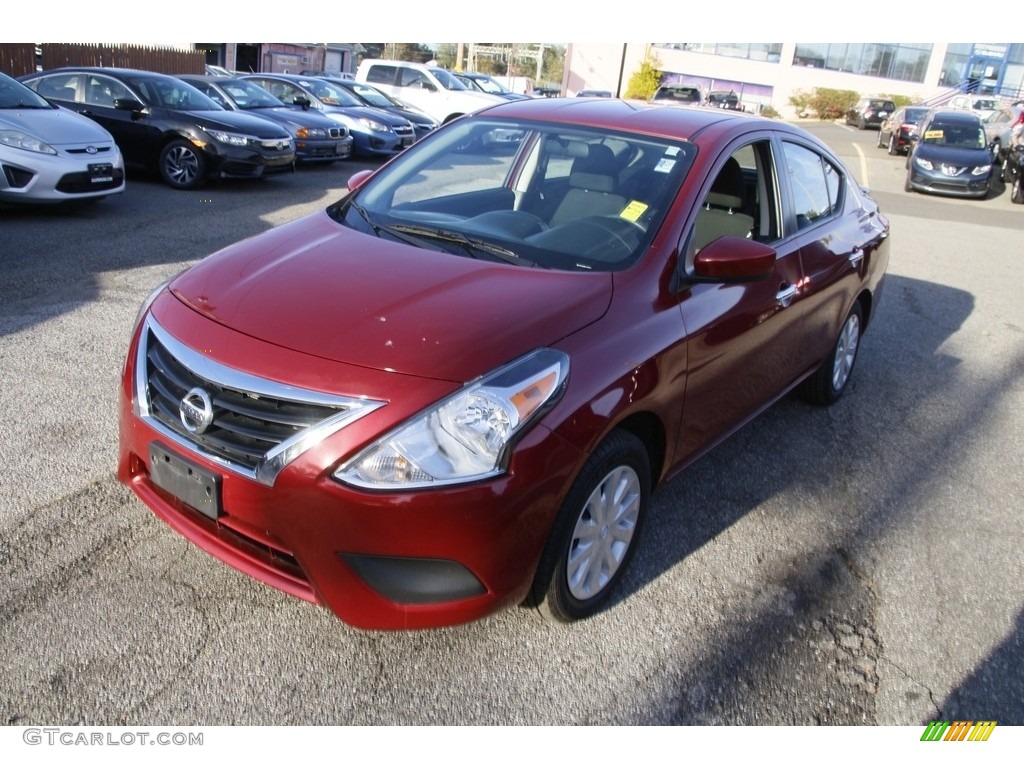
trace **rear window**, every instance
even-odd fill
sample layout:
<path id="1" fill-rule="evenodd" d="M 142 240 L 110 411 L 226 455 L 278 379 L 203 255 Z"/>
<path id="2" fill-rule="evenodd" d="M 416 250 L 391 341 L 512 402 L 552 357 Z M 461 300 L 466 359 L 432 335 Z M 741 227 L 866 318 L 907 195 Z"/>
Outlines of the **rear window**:
<path id="1" fill-rule="evenodd" d="M 673 87 L 671 88 L 659 88 L 654 97 L 655 100 L 666 100 L 684 102 L 699 102 L 701 98 L 699 89 L 695 88 L 685 88 Z"/>

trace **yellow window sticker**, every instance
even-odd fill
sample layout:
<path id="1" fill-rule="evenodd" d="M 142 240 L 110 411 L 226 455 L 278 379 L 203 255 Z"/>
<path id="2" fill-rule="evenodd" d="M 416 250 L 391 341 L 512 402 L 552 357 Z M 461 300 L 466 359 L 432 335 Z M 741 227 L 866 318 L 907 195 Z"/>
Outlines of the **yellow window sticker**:
<path id="1" fill-rule="evenodd" d="M 940 129 L 930 130 L 925 132 L 924 139 L 942 139 L 944 136 L 944 130 Z"/>
<path id="2" fill-rule="evenodd" d="M 644 213 L 648 209 L 648 205 L 640 201 L 632 200 L 619 214 L 620 217 L 632 222 L 636 222 Z"/>

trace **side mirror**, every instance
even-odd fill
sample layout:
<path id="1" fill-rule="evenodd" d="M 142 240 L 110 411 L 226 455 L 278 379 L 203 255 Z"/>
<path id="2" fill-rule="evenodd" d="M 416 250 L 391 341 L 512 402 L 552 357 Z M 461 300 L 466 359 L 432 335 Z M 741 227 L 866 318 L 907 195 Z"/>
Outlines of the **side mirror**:
<path id="1" fill-rule="evenodd" d="M 310 100 L 305 96 L 299 95 L 294 98 L 293 101 L 294 104 L 301 107 L 303 110 L 307 110 L 310 108 L 311 104 Z"/>
<path id="2" fill-rule="evenodd" d="M 697 278 L 703 280 L 727 282 L 748 282 L 765 278 L 771 274 L 776 260 L 776 250 L 766 245 L 746 238 L 731 236 L 723 236 L 709 243 L 698 252 L 694 259 L 693 275 Z"/>
<path id="3" fill-rule="evenodd" d="M 141 112 L 145 109 L 145 105 L 135 99 L 127 98 L 116 98 L 114 101 L 114 105 L 115 109 L 136 112 Z"/>
<path id="4" fill-rule="evenodd" d="M 353 192 L 360 188 L 374 172 L 373 170 L 361 170 L 349 177 L 347 184 L 347 189 L 351 192 Z"/>

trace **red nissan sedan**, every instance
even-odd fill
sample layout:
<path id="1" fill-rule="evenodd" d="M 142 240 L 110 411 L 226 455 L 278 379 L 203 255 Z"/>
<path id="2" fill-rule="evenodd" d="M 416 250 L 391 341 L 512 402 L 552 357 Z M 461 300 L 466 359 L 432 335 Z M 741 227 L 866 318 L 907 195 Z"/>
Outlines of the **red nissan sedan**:
<path id="1" fill-rule="evenodd" d="M 715 109 L 678 109 L 608 100 L 510 101 L 449 123 L 376 171 L 355 174 L 344 197 L 324 210 L 219 251 L 156 289 L 141 308 L 127 356 L 121 392 L 119 477 L 172 528 L 225 563 L 292 595 L 325 605 L 346 623 L 365 628 L 422 628 L 469 621 L 509 605 L 528 604 L 563 622 L 600 611 L 633 556 L 652 491 L 793 389 L 815 403 L 830 404 L 843 394 L 879 300 L 889 254 L 889 221 L 827 146 L 791 124 Z"/>

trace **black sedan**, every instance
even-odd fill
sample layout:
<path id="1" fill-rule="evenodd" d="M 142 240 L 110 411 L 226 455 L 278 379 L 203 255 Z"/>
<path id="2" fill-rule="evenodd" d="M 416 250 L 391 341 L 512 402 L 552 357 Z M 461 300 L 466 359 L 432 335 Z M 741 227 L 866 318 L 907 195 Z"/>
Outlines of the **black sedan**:
<path id="1" fill-rule="evenodd" d="M 127 164 L 158 171 L 168 185 L 178 189 L 194 189 L 211 177 L 260 177 L 271 173 L 293 171 L 295 159 L 294 141 L 288 132 L 275 123 L 252 115 L 228 111 L 179 78 L 145 71 L 110 68 L 77 67 L 56 69 L 21 77 L 21 81 L 51 102 L 88 116 L 104 127 L 115 138 Z"/>
<path id="2" fill-rule="evenodd" d="M 877 141 L 878 147 L 887 149 L 889 155 L 906 154 L 909 150 L 912 143 L 911 136 L 918 124 L 929 113 L 929 107 L 911 106 L 900 108 L 883 120 L 880 126 Z"/>
<path id="3" fill-rule="evenodd" d="M 970 112 L 958 110 L 933 110 L 919 123 L 919 129 L 912 134 L 913 145 L 907 161 L 906 191 L 928 192 L 963 197 L 985 198 L 988 194 L 992 169 L 992 156 L 987 144 L 982 119 Z"/>
<path id="4" fill-rule="evenodd" d="M 332 162 L 350 157 L 352 153 L 354 140 L 346 127 L 318 114 L 288 106 L 267 91 L 253 83 L 237 77 L 225 77 L 198 75 L 179 75 L 180 79 L 192 85 L 226 109 L 234 111 L 241 110 L 278 124 L 291 134 L 295 142 L 297 161 Z"/>

